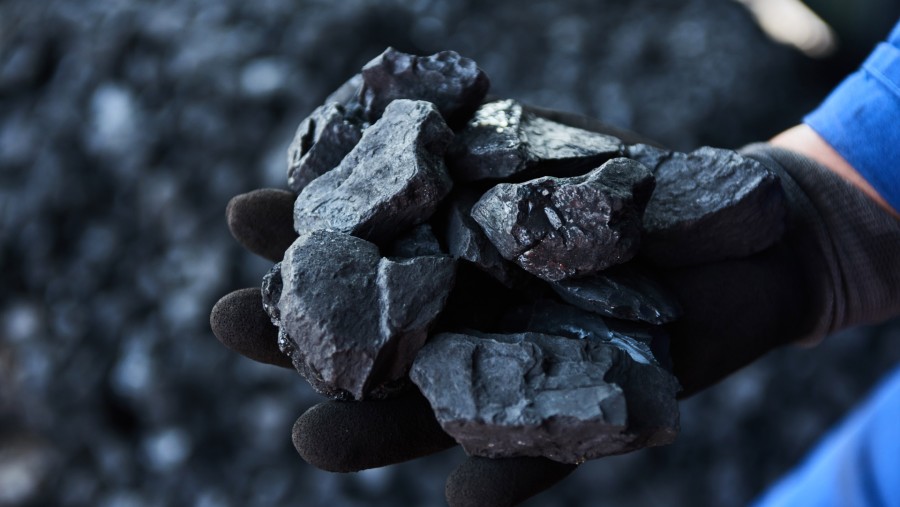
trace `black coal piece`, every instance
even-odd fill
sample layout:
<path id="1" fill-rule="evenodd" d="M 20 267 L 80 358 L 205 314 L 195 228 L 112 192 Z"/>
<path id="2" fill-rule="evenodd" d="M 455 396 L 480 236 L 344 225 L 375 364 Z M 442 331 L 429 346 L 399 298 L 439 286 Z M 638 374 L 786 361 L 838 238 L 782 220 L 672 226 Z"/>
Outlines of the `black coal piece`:
<path id="1" fill-rule="evenodd" d="M 558 281 L 566 278 L 593 274 L 631 259 L 640 247 L 643 212 L 654 186 L 653 177 L 644 165 L 626 158 L 616 158 L 583 176 L 564 178 L 545 177 L 518 184 L 501 183 L 483 195 L 473 208 L 471 214 L 503 257 L 515 262 L 529 273 L 548 281 Z"/>
<path id="2" fill-rule="evenodd" d="M 453 134 L 433 105 L 422 101 L 398 100 L 391 103 L 380 120 L 366 130 L 359 142 L 337 167 L 314 180 L 304 188 L 296 200 L 294 210 L 294 227 L 300 235 L 319 229 L 330 229 L 348 233 L 382 244 L 407 229 L 428 219 L 453 186 L 442 158 Z"/>
<path id="3" fill-rule="evenodd" d="M 508 181 L 521 181 L 529 177 L 542 176 L 564 177 L 584 174 L 608 160 L 623 154 L 623 146 L 620 140 L 611 136 L 580 129 L 554 122 L 523 110 L 522 104 L 510 99 L 484 103 L 477 111 L 464 130 L 458 133 L 448 153 L 448 162 L 453 178 L 459 181 L 497 180 Z"/>
<path id="4" fill-rule="evenodd" d="M 287 251 L 279 273 L 273 270 L 272 277 L 280 277 L 281 295 L 264 295 L 264 301 L 277 302 L 280 330 L 279 346 L 290 356 L 295 367 L 318 392 L 337 399 L 359 399 L 384 397 L 390 395 L 411 364 L 418 350 L 426 340 L 429 326 L 441 311 L 453 285 L 455 262 L 451 257 L 432 256 L 392 260 L 381 257 L 375 245 L 359 238 L 332 231 L 314 231 L 297 239 Z M 269 280 L 269 293 L 279 286 L 278 280 Z"/>
<path id="5" fill-rule="evenodd" d="M 452 128 L 458 128 L 465 124 L 486 95 L 490 86 L 489 79 L 473 60 L 461 56 L 454 51 L 442 51 L 430 56 L 416 56 L 400 52 L 389 47 L 385 52 L 365 65 L 362 70 L 363 86 L 360 99 L 364 107 L 367 119 L 371 122 L 376 121 L 391 102 L 397 99 L 423 100 L 434 104 Z"/>
<path id="6" fill-rule="evenodd" d="M 780 238 L 785 229 L 787 210 L 783 191 L 778 177 L 757 162 L 730 150 L 703 147 L 689 154 L 677 153 L 660 162 L 655 172 L 657 186 L 644 215 L 645 236 L 641 254 L 658 265 L 680 266 L 748 256 L 769 247 Z"/>
<path id="7" fill-rule="evenodd" d="M 353 148 L 361 138 L 364 125 L 361 117 L 357 116 L 358 112 L 350 110 L 340 104 L 331 102 L 317 108 L 299 125 L 288 151 L 288 186 L 295 192 L 300 192 L 309 182 L 336 167 Z"/>
<path id="8" fill-rule="evenodd" d="M 532 333 L 506 335 L 445 333 L 435 337 L 421 350 L 409 375 L 429 401 L 442 428 L 457 440 L 469 454 L 494 458 L 521 456 L 540 456 L 566 463 L 579 463 L 585 460 L 624 452 L 637 447 L 670 443 L 678 432 L 677 381 L 662 368 L 633 361 L 627 353 L 612 344 L 598 340 L 574 340 L 563 337 Z"/>

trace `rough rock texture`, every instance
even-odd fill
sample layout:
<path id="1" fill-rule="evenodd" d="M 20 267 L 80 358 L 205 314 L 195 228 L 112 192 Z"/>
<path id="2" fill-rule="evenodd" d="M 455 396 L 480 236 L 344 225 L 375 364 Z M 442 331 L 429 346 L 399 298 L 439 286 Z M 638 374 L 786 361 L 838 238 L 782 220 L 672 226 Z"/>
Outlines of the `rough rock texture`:
<path id="1" fill-rule="evenodd" d="M 452 289 L 455 276 L 455 260 L 446 256 L 428 256 L 400 260 L 382 259 L 378 266 L 376 283 L 379 297 L 380 323 L 381 336 L 388 337 L 382 354 L 375 366 L 379 378 L 398 379 L 407 373 L 414 358 L 427 339 L 429 327 L 442 310 Z"/>
<path id="2" fill-rule="evenodd" d="M 446 218 L 445 235 L 450 254 L 457 258 L 470 262 L 505 285 L 512 287 L 521 277 L 521 271 L 502 257 L 496 247 L 492 244 L 476 221 L 471 217 L 471 209 L 480 196 L 475 192 L 460 192 L 452 198 Z"/>
<path id="3" fill-rule="evenodd" d="M 601 273 L 580 278 L 564 280 L 551 284 L 558 295 L 570 304 L 605 316 L 634 321 L 641 321 L 657 325 L 673 321 L 680 316 L 680 307 L 674 298 L 645 272 L 636 266 L 629 264 L 614 267 Z"/>
<path id="4" fill-rule="evenodd" d="M 278 305 L 283 289 L 283 280 L 281 274 L 281 262 L 275 264 L 263 278 L 261 289 L 263 308 L 270 318 L 273 325 L 280 326 L 281 319 L 280 310 Z"/>
<path id="5" fill-rule="evenodd" d="M 448 164 L 454 179 L 462 181 L 491 180 L 522 180 L 535 175 L 563 177 L 583 174 L 614 157 L 623 155 L 622 141 L 614 137 L 572 127 L 551 121 L 523 111 L 522 105 L 514 100 L 508 99 L 486 103 L 479 108 L 466 127 L 457 136 L 448 152 Z"/>
<path id="6" fill-rule="evenodd" d="M 646 232 L 641 254 L 659 265 L 687 265 L 750 255 L 770 246 L 781 237 L 784 230 L 787 211 L 782 188 L 777 177 L 756 161 L 746 158 L 730 150 L 703 147 L 689 154 L 675 153 L 657 167 L 655 174 L 657 183 L 656 189 L 647 206 L 644 221 Z"/>
<path id="7" fill-rule="evenodd" d="M 625 156 L 642 163 L 655 174 L 656 170 L 664 161 L 669 159 L 674 152 L 646 144 L 628 145 L 625 149 Z"/>
<path id="8" fill-rule="evenodd" d="M 640 326 L 602 317 L 596 313 L 546 299 L 540 299 L 514 309 L 504 316 L 500 327 L 504 333 L 532 332 L 577 339 L 588 339 L 606 341 L 624 350 L 634 361 L 645 364 L 667 364 L 667 338 L 661 328 L 653 327 L 654 333 L 646 331 L 652 326 Z"/>
<path id="9" fill-rule="evenodd" d="M 434 104 L 449 124 L 455 128 L 465 123 L 485 97 L 490 85 L 488 77 L 471 59 L 462 57 L 454 51 L 442 51 L 430 56 L 416 56 L 400 52 L 390 47 L 362 68 L 362 77 L 364 82 L 361 97 L 367 119 L 372 122 L 379 118 L 391 102 L 397 99 L 423 100 Z"/>
<path id="10" fill-rule="evenodd" d="M 631 259 L 639 249 L 641 236 L 641 218 L 654 185 L 653 176 L 641 163 L 624 158 L 616 158 L 583 176 L 568 178 L 545 177 L 519 184 L 499 184 L 487 192 L 474 206 L 471 213 L 504 258 L 513 260 L 528 272 L 549 281 L 591 274 Z"/>
<path id="11" fill-rule="evenodd" d="M 334 102 L 341 104 L 348 108 L 357 109 L 362 117 L 360 100 L 364 82 L 361 74 L 358 73 L 344 83 L 333 92 L 327 96 L 324 102 L 326 104 Z"/>
<path id="12" fill-rule="evenodd" d="M 445 333 L 435 337 L 422 349 L 409 375 L 429 401 L 442 427 L 471 454 L 488 457 L 543 456 L 560 462 L 575 463 L 632 449 L 638 441 L 643 445 L 657 445 L 671 441 L 678 432 L 678 412 L 675 395 L 679 386 L 673 377 L 657 366 L 636 363 L 619 348 L 599 340 L 575 340 L 535 333 L 475 336 Z M 653 393 L 642 393 L 646 389 L 654 389 Z"/>
<path id="13" fill-rule="evenodd" d="M 316 231 L 301 237 L 289 248 L 281 265 L 282 291 L 277 303 L 281 318 L 279 345 L 291 358 L 295 367 L 322 394 L 339 399 L 359 399 L 389 395 L 395 381 L 403 376 L 426 337 L 428 326 L 440 312 L 452 286 L 454 261 L 447 257 L 423 257 L 398 261 L 381 258 L 375 245 L 359 238 L 331 231 Z"/>
<path id="14" fill-rule="evenodd" d="M 430 225 L 424 223 L 416 226 L 396 238 L 387 249 L 386 256 L 393 257 L 409 258 L 433 255 L 441 255 L 444 253 L 437 238 L 436 238 Z"/>
<path id="15" fill-rule="evenodd" d="M 296 200 L 294 211 L 294 228 L 301 234 L 320 229 L 333 229 L 380 243 L 388 241 L 399 232 L 428 219 L 452 185 L 444 164 L 443 155 L 452 137 L 452 133 L 432 104 L 421 101 L 397 100 L 390 104 L 381 119 L 366 130 L 358 144 L 343 160 L 338 167 L 318 178 L 305 187 Z"/>
<path id="16" fill-rule="evenodd" d="M 288 186 L 295 192 L 299 192 L 312 180 L 336 167 L 358 142 L 362 136 L 363 122 L 357 113 L 335 102 L 330 102 L 315 109 L 298 127 L 293 140 L 288 150 Z"/>

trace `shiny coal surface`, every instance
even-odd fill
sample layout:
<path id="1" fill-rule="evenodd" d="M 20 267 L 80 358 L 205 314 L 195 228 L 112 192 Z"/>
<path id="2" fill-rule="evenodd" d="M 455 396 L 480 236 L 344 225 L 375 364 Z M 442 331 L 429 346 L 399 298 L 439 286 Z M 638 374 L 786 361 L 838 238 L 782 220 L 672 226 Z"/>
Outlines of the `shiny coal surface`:
<path id="1" fill-rule="evenodd" d="M 0 3 L 0 409 L 0 484 L 0 505 L 135 507 L 168 506 L 443 506 L 443 481 L 462 456 L 459 450 L 400 466 L 347 475 L 320 472 L 300 461 L 290 442 L 290 427 L 299 412 L 320 399 L 295 372 L 254 363 L 223 348 L 209 331 L 208 312 L 218 297 L 235 288 L 256 286 L 272 264 L 237 248 L 225 227 L 224 210 L 230 196 L 261 186 L 284 186 L 286 151 L 299 122 L 345 80 L 389 45 L 426 55 L 449 47 L 476 60 L 491 77 L 496 96 L 595 116 L 687 151 L 703 144 L 731 148 L 766 137 L 797 120 L 883 35 L 865 20 L 856 33 L 870 37 L 865 46 L 818 64 L 767 41 L 738 3 L 709 0 L 477 2 L 165 0 L 151 3 L 8 0 Z M 786 469 L 900 357 L 900 326 L 895 324 L 848 332 L 813 350 L 782 350 L 681 406 L 683 432 L 672 446 L 587 463 L 559 486 L 529 502 L 531 506 L 743 505 Z M 876 23 L 890 23 L 899 14 L 873 10 Z"/>

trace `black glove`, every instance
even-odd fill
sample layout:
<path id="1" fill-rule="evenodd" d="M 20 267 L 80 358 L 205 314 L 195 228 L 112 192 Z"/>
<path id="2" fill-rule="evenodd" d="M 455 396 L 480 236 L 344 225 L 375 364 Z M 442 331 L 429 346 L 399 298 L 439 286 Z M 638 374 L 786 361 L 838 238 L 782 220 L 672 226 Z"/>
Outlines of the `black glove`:
<path id="1" fill-rule="evenodd" d="M 826 169 L 798 155 L 757 144 L 743 151 L 779 175 L 789 204 L 788 227 L 782 240 L 764 251 L 749 257 L 674 269 L 661 269 L 658 274 L 683 305 L 684 317 L 669 326 L 673 369 L 688 396 L 710 385 L 780 345 L 802 341 L 814 341 L 835 330 L 858 323 L 870 322 L 900 313 L 900 223 L 861 192 Z M 309 463 L 328 471 L 347 472 L 388 465 L 433 453 L 456 444 L 440 428 L 424 398 L 416 391 L 389 401 L 323 402 L 305 412 L 293 426 L 293 444 Z M 446 493 L 451 506 L 486 505 L 515 505 L 566 477 L 575 467 L 540 458 L 487 459 L 470 456 L 448 479 Z M 233 198 L 227 210 L 228 222 L 234 237 L 247 248 L 277 263 L 296 235 L 291 227 L 293 193 L 277 190 L 259 190 Z M 249 358 L 290 368 L 290 362 L 277 348 L 277 332 L 262 309 L 260 290 L 255 288 L 232 292 L 217 303 L 210 318 L 215 335 L 226 345 Z M 590 130 L 616 134 L 628 143 L 644 141 L 630 133 L 612 130 L 582 117 L 539 111 L 551 119 Z"/>

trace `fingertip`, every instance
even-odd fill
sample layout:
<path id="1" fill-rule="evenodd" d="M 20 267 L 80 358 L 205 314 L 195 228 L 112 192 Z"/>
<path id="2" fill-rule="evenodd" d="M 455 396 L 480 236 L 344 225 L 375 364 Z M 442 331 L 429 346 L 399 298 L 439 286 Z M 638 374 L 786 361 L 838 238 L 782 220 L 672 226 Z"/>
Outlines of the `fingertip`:
<path id="1" fill-rule="evenodd" d="M 292 439 L 295 447 L 303 459 L 320 469 L 335 472 L 351 472 L 393 464 L 424 456 L 452 447 L 455 443 L 440 427 L 425 399 L 416 392 L 402 397 L 388 400 L 349 402 L 329 401 L 321 403 L 311 408 L 297 419 L 292 430 Z"/>
<path id="2" fill-rule="evenodd" d="M 470 457 L 451 474 L 446 483 L 446 497 L 450 507 L 508 507 L 515 506 L 549 488 L 569 475 L 576 469 L 576 465 L 566 464 L 539 457 L 525 457 L 494 459 L 479 457 Z"/>
<path id="3" fill-rule="evenodd" d="M 262 307 L 260 288 L 247 288 L 232 292 L 221 298 L 214 306 L 210 314 L 210 326 L 215 335 L 226 347 L 251 359 L 261 362 L 289 368 L 293 368 L 290 359 L 277 346 L 277 328 L 273 325 Z"/>
<path id="4" fill-rule="evenodd" d="M 289 191 L 277 189 L 260 189 L 235 196 L 229 202 L 226 208 L 226 217 L 229 229 L 236 240 L 247 249 L 274 262 L 282 260 L 285 251 L 298 236 L 293 228 L 293 207 L 296 196 Z"/>

